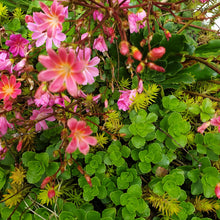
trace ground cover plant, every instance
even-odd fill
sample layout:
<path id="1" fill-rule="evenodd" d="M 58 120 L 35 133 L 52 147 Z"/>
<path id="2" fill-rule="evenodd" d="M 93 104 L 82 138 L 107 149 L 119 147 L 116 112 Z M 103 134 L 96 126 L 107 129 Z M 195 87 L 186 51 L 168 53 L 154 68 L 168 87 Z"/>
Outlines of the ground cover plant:
<path id="1" fill-rule="evenodd" d="M 16 220 L 60 219 L 97 220 L 169 219 L 178 220 L 220 219 L 220 158 L 220 112 L 219 108 L 220 94 L 220 32 L 212 28 L 220 14 L 220 3 L 216 0 L 173 0 L 169 1 L 127 0 L 79 0 L 29 1 L 1 0 L 0 5 L 0 180 L 0 218 Z"/>

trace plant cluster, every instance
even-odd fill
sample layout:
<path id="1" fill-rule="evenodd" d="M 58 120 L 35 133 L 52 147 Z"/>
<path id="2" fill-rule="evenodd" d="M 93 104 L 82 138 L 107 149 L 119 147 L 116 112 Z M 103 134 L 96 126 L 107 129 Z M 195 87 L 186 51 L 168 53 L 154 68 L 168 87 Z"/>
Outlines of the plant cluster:
<path id="1" fill-rule="evenodd" d="M 46 219 L 111 220 L 122 220 L 166 219 L 179 220 L 220 219 L 220 213 L 220 125 L 219 94 L 220 54 L 220 32 L 212 29 L 213 24 L 220 14 L 220 3 L 214 0 L 177 1 L 119 0 L 91 0 L 11 1 L 2 0 L 0 4 L 0 91 L 0 219 L 16 219 Z"/>

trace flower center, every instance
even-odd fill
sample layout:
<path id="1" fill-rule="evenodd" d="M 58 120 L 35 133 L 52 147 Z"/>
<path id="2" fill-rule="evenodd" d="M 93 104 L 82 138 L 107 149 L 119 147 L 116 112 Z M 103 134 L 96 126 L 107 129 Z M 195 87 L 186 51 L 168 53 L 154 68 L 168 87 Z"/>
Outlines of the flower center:
<path id="1" fill-rule="evenodd" d="M 4 93 L 8 95 L 10 95 L 14 92 L 14 88 L 9 86 L 10 85 L 5 85 L 3 88 Z"/>

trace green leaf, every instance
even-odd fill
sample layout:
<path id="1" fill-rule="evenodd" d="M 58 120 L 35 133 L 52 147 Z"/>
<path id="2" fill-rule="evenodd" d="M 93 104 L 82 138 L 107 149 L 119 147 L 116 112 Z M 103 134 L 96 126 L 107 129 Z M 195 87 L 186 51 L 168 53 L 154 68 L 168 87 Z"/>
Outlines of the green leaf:
<path id="1" fill-rule="evenodd" d="M 132 144 L 137 148 L 140 148 L 144 146 L 145 144 L 145 139 L 142 137 L 137 135 L 133 137 L 132 136 L 131 142 L 132 140 Z"/>
<path id="2" fill-rule="evenodd" d="M 100 122 L 98 117 L 89 117 L 87 116 L 86 118 L 95 123 L 96 124 L 97 124 L 98 125 L 94 125 L 94 124 L 88 121 L 86 121 L 87 125 L 90 126 L 91 129 L 95 134 L 98 130 L 98 126 L 96 126 L 99 125 Z"/>
<path id="3" fill-rule="evenodd" d="M 204 138 L 204 141 L 205 143 L 215 154 L 220 155 L 220 133 L 207 133 Z"/>
<path id="4" fill-rule="evenodd" d="M 131 210 L 129 210 L 125 207 L 123 207 L 122 210 L 122 214 L 123 220 L 134 220 L 136 215 L 135 212 L 131 212 Z"/>
<path id="5" fill-rule="evenodd" d="M 2 189 L 6 181 L 6 176 L 4 171 L 5 170 L 0 167 L 0 189 Z"/>
<path id="6" fill-rule="evenodd" d="M 18 18 L 14 18 L 6 25 L 5 26 L 6 30 L 7 29 L 15 32 L 20 29 L 21 25 L 20 20 Z"/>
<path id="7" fill-rule="evenodd" d="M 50 163 L 49 164 L 49 165 L 46 170 L 46 174 L 47 176 L 51 176 L 55 174 L 59 168 L 59 163 L 57 162 L 52 162 Z"/>
<path id="8" fill-rule="evenodd" d="M 218 39 L 214 39 L 216 40 L 211 40 L 207 43 L 209 44 L 202 45 L 198 47 L 195 51 L 195 54 L 198 56 L 205 57 L 209 58 L 207 57 L 214 56 L 218 56 L 220 53 L 220 40 Z"/>
<path id="9" fill-rule="evenodd" d="M 23 153 L 22 156 L 22 161 L 25 166 L 28 166 L 28 162 L 31 161 L 35 160 L 35 157 L 36 153 L 31 151 L 27 151 Z"/>
<path id="10" fill-rule="evenodd" d="M 93 211 L 89 211 L 86 213 L 85 220 L 100 220 L 101 217 L 99 212 L 95 211 L 91 210 Z"/>
<path id="11" fill-rule="evenodd" d="M 110 193 L 110 197 L 113 202 L 116 206 L 119 205 L 120 205 L 120 198 L 123 193 L 121 190 L 118 190 Z"/>
<path id="12" fill-rule="evenodd" d="M 188 178 L 194 183 L 196 183 L 198 181 L 200 174 L 200 173 L 199 169 L 193 169 L 195 170 L 190 170 L 187 174 Z"/>
<path id="13" fill-rule="evenodd" d="M 37 183 L 41 178 L 45 171 L 45 167 L 43 165 L 40 161 L 29 161 L 28 164 L 27 179 L 29 183 Z"/>
<path id="14" fill-rule="evenodd" d="M 131 186 L 130 186 L 127 191 L 128 194 L 131 195 L 136 196 L 134 197 L 140 198 L 142 194 L 142 191 L 141 186 L 140 186 L 136 184 Z"/>
<path id="15" fill-rule="evenodd" d="M 48 167 L 49 160 L 49 156 L 48 153 L 44 152 L 46 153 L 40 153 L 35 155 L 35 159 L 42 162 L 45 167 Z"/>
<path id="16" fill-rule="evenodd" d="M 110 218 L 115 219 L 116 213 L 116 208 L 107 208 L 103 210 L 102 215 L 103 219 L 105 217 L 112 217 Z"/>
<path id="17" fill-rule="evenodd" d="M 74 216 L 72 212 L 68 211 L 63 211 L 60 213 L 59 220 L 73 219 L 74 219 Z"/>
<path id="18" fill-rule="evenodd" d="M 151 170 L 151 164 L 146 162 L 139 162 L 138 165 L 139 168 L 142 173 L 149 173 Z"/>

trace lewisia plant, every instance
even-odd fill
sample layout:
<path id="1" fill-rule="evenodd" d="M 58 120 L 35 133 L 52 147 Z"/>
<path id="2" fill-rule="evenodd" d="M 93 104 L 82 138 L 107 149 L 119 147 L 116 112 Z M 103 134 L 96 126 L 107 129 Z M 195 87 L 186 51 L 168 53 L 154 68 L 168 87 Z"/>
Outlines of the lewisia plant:
<path id="1" fill-rule="evenodd" d="M 77 85 L 84 85 L 88 83 L 93 83 L 94 81 L 93 77 L 97 76 L 99 73 L 98 69 L 94 66 L 98 64 L 100 60 L 98 57 L 94 57 L 91 61 L 89 61 L 91 56 L 91 51 L 88 47 L 84 50 L 79 50 L 78 57 L 73 49 L 59 48 L 57 55 L 51 48 L 47 51 L 49 56 L 41 55 L 39 57 L 39 62 L 43 64 L 47 69 L 39 73 L 38 78 L 41 81 L 53 81 L 50 83 L 49 90 L 52 92 L 60 92 L 67 89 L 68 93 L 74 97 L 78 96 L 78 89 Z"/>

